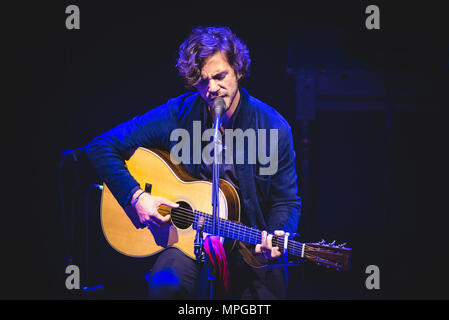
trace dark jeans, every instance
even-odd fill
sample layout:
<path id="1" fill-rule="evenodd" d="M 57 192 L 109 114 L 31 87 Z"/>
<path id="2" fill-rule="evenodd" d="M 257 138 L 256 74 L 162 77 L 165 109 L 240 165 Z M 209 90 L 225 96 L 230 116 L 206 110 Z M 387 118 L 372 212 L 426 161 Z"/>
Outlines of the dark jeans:
<path id="1" fill-rule="evenodd" d="M 208 287 L 206 273 L 201 274 L 201 266 L 176 248 L 169 248 L 160 253 L 155 262 L 152 269 L 149 281 L 149 299 L 208 299 Z M 226 298 L 233 299 L 259 299 L 263 300 L 282 299 L 286 299 L 286 282 L 283 268 L 268 269 L 262 268 L 253 268 L 246 264 L 238 250 L 234 249 L 227 257 L 230 271 L 230 291 Z M 225 298 L 216 294 L 215 298 L 223 299 Z"/>

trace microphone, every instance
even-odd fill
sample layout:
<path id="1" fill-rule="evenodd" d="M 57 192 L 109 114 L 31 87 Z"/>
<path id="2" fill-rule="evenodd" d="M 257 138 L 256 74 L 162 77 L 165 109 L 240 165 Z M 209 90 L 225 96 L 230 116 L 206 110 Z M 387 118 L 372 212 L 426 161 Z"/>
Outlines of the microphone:
<path id="1" fill-rule="evenodd" d="M 215 143 L 218 143 L 219 139 L 218 137 L 220 129 L 221 123 L 221 117 L 226 105 L 224 100 L 222 97 L 218 97 L 214 100 L 213 104 L 214 116 L 215 116 L 214 121 L 214 139 Z"/>
<path id="2" fill-rule="evenodd" d="M 219 233 L 218 219 L 219 215 L 219 166 L 221 154 L 221 142 L 219 136 L 220 132 L 221 120 L 221 116 L 225 107 L 225 103 L 223 97 L 217 97 L 213 103 L 213 108 L 215 112 L 214 127 L 214 157 L 212 175 L 212 206 L 213 210 L 212 231 L 212 235 L 218 235 Z"/>
<path id="3" fill-rule="evenodd" d="M 216 119 L 218 117 L 221 117 L 222 114 L 225 109 L 226 105 L 224 100 L 222 97 L 218 97 L 214 100 L 213 104 L 213 108 L 215 115 Z"/>

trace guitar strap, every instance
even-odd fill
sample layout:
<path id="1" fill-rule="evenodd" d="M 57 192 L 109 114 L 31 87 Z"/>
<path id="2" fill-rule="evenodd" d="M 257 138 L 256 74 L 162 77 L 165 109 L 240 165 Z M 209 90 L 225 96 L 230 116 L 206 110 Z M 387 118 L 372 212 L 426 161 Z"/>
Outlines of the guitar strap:
<path id="1" fill-rule="evenodd" d="M 244 260 L 248 265 L 254 268 L 263 269 L 272 269 L 276 268 L 285 267 L 299 266 L 301 264 L 298 262 L 289 262 L 273 263 L 267 264 L 269 263 L 263 263 L 258 259 L 256 257 L 252 252 L 244 243 L 240 241 L 236 241 L 236 242 L 238 249 Z"/>
<path id="2" fill-rule="evenodd" d="M 253 254 L 250 249 L 248 249 L 246 245 L 241 241 L 236 241 L 238 249 L 244 260 L 248 265 L 254 268 L 263 268 L 268 266 L 268 264 L 265 264 L 259 261 Z"/>

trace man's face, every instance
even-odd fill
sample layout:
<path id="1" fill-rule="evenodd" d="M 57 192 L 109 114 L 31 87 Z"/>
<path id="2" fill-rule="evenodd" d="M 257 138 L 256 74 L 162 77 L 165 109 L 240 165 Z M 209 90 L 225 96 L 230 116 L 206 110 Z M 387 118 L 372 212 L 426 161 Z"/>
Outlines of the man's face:
<path id="1" fill-rule="evenodd" d="M 201 77 L 199 82 L 195 87 L 201 96 L 211 108 L 212 107 L 214 99 L 219 96 L 223 98 L 226 104 L 226 110 L 237 103 L 236 98 L 238 91 L 238 78 L 233 69 L 228 62 L 226 56 L 221 52 L 217 52 L 217 53 L 209 57 L 206 61 L 201 71 Z"/>

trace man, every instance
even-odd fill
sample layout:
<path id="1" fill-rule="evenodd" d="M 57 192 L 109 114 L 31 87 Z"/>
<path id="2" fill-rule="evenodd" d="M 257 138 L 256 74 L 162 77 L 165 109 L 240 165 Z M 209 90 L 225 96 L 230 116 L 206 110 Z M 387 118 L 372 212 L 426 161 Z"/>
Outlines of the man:
<path id="1" fill-rule="evenodd" d="M 99 174 L 104 180 L 122 207 L 134 205 L 142 228 L 149 225 L 153 228 L 170 223 L 170 216 L 162 216 L 157 209 L 162 205 L 177 207 L 172 201 L 144 192 L 126 168 L 124 162 L 137 147 L 157 148 L 171 151 L 177 142 L 169 139 L 174 129 L 183 128 L 192 136 L 194 121 L 200 121 L 202 129 L 211 128 L 214 116 L 213 103 L 218 96 L 224 99 L 225 107 L 222 118 L 222 132 L 227 129 L 255 130 L 264 129 L 276 129 L 277 134 L 276 145 L 275 170 L 268 175 L 259 174 L 266 163 L 239 163 L 226 161 L 220 167 L 220 177 L 232 183 L 238 191 L 241 201 L 243 223 L 263 231 L 261 243 L 252 248 L 255 258 L 261 261 L 272 263 L 281 257 L 281 250 L 272 244 L 273 233 L 281 237 L 286 232 L 293 233 L 297 230 L 300 213 L 300 201 L 297 188 L 294 151 L 290 126 L 277 111 L 249 95 L 247 91 L 239 87 L 239 81 L 248 74 L 250 60 L 247 46 L 226 27 L 195 28 L 180 47 L 177 68 L 189 87 L 195 88 L 197 92 L 185 94 L 124 123 L 92 140 L 87 149 L 88 156 Z M 199 279 L 199 268 L 196 262 L 175 248 L 169 248 L 159 253 L 152 269 L 150 283 L 150 297 L 160 299 L 195 298 Z M 230 296 L 239 299 L 274 299 L 287 297 L 282 268 L 253 268 L 244 262 L 241 253 L 248 249 L 242 245 L 242 250 L 233 250 L 228 257 L 230 272 Z M 212 166 L 204 162 L 189 161 L 183 164 L 190 174 L 200 179 L 211 179 Z M 249 150 L 247 143 L 244 151 L 236 149 L 236 153 Z"/>

